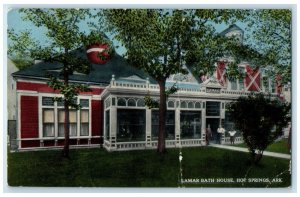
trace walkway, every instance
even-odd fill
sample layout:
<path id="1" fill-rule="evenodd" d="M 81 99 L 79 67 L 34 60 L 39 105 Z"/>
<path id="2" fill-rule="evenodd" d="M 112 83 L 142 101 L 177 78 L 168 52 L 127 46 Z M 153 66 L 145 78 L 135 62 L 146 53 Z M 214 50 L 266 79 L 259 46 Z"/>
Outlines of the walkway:
<path id="1" fill-rule="evenodd" d="M 226 149 L 231 150 L 245 152 L 249 152 L 247 148 L 237 147 L 228 145 L 212 144 L 210 145 L 208 146 L 210 146 L 218 148 Z M 267 151 L 264 151 L 263 155 L 265 156 L 269 156 L 274 157 L 286 159 L 291 159 L 291 155 L 287 154 L 271 152 Z"/>

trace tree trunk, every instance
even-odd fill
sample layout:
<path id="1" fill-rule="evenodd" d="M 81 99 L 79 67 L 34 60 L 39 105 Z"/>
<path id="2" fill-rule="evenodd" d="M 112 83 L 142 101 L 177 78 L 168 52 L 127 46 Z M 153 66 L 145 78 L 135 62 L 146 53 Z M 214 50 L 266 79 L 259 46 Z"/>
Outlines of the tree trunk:
<path id="1" fill-rule="evenodd" d="M 163 80 L 158 82 L 160 89 L 160 93 L 159 110 L 159 126 L 158 143 L 157 152 L 161 154 L 165 153 L 165 137 L 166 119 L 166 109 L 167 111 L 166 105 L 166 101 L 165 84 L 166 80 Z"/>
<path id="2" fill-rule="evenodd" d="M 70 129 L 69 120 L 69 107 L 67 103 L 65 101 L 64 108 L 65 112 L 64 129 L 64 135 L 65 139 L 63 151 L 63 157 L 64 157 L 68 158 L 69 156 L 69 127 Z"/>
<path id="3" fill-rule="evenodd" d="M 65 99 L 64 106 L 65 115 L 64 124 L 64 135 L 65 139 L 63 151 L 63 157 L 68 158 L 69 158 L 69 132 L 70 128 L 69 121 L 69 105 L 67 101 Z M 66 69 L 64 72 L 64 82 L 67 87 L 68 85 L 69 78 L 68 73 Z M 66 98 L 65 94 L 64 97 Z"/>

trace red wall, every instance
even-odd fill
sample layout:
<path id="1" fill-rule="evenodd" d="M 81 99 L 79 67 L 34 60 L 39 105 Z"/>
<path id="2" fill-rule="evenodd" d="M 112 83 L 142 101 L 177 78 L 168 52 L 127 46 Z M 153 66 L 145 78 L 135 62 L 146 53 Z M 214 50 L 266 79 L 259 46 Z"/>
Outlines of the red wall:
<path id="1" fill-rule="evenodd" d="M 102 136 L 103 132 L 102 130 L 103 126 L 103 108 L 102 101 L 96 100 L 92 100 L 92 136 Z"/>
<path id="2" fill-rule="evenodd" d="M 20 100 L 21 106 L 21 138 L 38 138 L 38 97 L 36 96 L 21 96 L 21 102 Z"/>
<path id="3" fill-rule="evenodd" d="M 20 96 L 20 113 L 21 119 L 20 121 L 21 125 L 20 130 L 21 134 L 21 138 L 39 138 L 39 124 L 38 109 L 39 105 L 37 96 Z M 92 100 L 91 106 L 91 110 L 92 115 L 91 120 L 92 136 L 102 136 L 103 120 L 103 107 L 102 101 L 96 100 Z M 44 92 L 53 93 L 54 97 L 56 93 L 60 93 L 57 91 L 55 91 L 46 84 L 44 83 L 22 82 L 17 82 L 17 90 L 33 91 L 40 92 Z M 40 147 L 40 140 L 30 140 L 28 141 L 21 141 L 21 148 L 34 147 Z M 100 95 L 104 89 L 100 88 L 89 88 L 92 90 L 89 92 L 82 92 L 79 94 L 86 95 Z M 54 140 L 44 141 L 44 146 L 48 147 L 54 146 Z M 100 143 L 100 139 L 91 139 L 91 143 L 93 144 L 97 143 L 98 144 Z M 89 140 L 85 139 L 84 140 L 80 140 L 79 144 L 87 144 Z M 72 145 L 77 145 L 77 139 L 75 140 L 71 140 L 70 143 Z M 62 146 L 64 140 L 58 140 L 58 146 Z"/>
<path id="4" fill-rule="evenodd" d="M 17 90 L 24 90 L 33 91 L 49 93 L 59 93 L 59 91 L 55 91 L 46 84 L 42 83 L 23 82 L 22 82 L 17 82 Z M 103 90 L 104 89 L 96 88 L 90 88 L 91 91 L 89 92 L 81 92 L 81 94 L 98 95 L 100 95 Z"/>

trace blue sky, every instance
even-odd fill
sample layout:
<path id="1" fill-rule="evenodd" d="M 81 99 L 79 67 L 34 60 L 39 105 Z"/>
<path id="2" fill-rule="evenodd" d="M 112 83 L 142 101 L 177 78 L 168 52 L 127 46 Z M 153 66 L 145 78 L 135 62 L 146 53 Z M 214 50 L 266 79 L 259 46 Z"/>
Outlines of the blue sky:
<path id="1" fill-rule="evenodd" d="M 14 28 L 13 29 L 17 32 L 18 32 L 26 30 L 26 29 L 31 31 L 33 38 L 34 38 L 42 43 L 45 43 L 45 35 L 46 34 L 42 33 L 46 31 L 41 28 L 38 28 L 34 26 L 31 22 L 22 20 L 21 15 L 18 11 L 18 9 L 13 9 L 8 12 L 7 19 L 8 29 Z M 217 32 L 220 32 L 227 28 L 229 25 L 224 24 L 220 24 L 215 26 Z M 121 44 L 114 40 L 114 44 L 116 47 L 116 45 L 120 46 L 120 47 L 116 49 L 117 53 L 122 54 L 123 54 L 125 49 L 124 48 L 119 45 Z M 88 27 L 85 22 L 81 23 L 80 28 L 84 31 L 88 32 L 89 31 L 89 27 Z M 235 23 L 241 28 L 245 31 L 246 25 L 246 24 L 239 22 Z M 8 43 L 9 45 L 10 41 L 8 38 Z M 110 37 L 111 39 L 111 35 L 107 35 Z"/>

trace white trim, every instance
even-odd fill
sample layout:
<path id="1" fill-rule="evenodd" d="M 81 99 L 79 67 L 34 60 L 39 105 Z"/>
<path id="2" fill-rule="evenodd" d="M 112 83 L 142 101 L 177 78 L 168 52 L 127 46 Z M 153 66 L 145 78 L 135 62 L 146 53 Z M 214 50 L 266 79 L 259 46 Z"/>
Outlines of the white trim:
<path id="1" fill-rule="evenodd" d="M 92 135 L 92 112 L 93 110 L 92 105 L 92 101 L 90 97 L 89 100 L 89 137 L 93 136 Z"/>
<path id="2" fill-rule="evenodd" d="M 102 100 L 101 96 L 99 95 L 92 95 L 92 100 Z"/>
<path id="3" fill-rule="evenodd" d="M 15 91 L 18 93 L 29 94 L 34 94 L 38 95 L 38 92 L 37 91 L 23 90 L 19 90 Z"/>
<path id="4" fill-rule="evenodd" d="M 97 52 L 101 53 L 102 52 L 106 49 L 102 48 L 99 48 L 95 47 L 96 48 L 91 48 L 86 51 L 86 53 Z"/>
<path id="5" fill-rule="evenodd" d="M 146 108 L 145 111 L 146 118 L 145 123 L 146 123 L 145 134 L 146 139 L 147 141 L 147 136 L 150 136 L 150 140 L 151 142 L 152 132 L 152 109 Z"/>
<path id="6" fill-rule="evenodd" d="M 40 84 L 47 84 L 47 82 L 40 81 L 36 80 L 29 80 L 17 78 L 17 80 L 15 81 L 20 82 L 26 82 Z"/>
<path id="7" fill-rule="evenodd" d="M 18 99 L 17 104 L 18 102 L 17 111 L 18 116 L 17 125 L 17 139 L 21 139 L 21 95 L 23 95 L 17 92 L 17 97 Z M 21 141 L 19 141 L 18 146 L 18 148 L 21 148 Z"/>
<path id="8" fill-rule="evenodd" d="M 39 136 L 40 139 L 43 135 L 43 124 L 42 119 L 44 119 L 39 117 L 43 117 L 43 110 L 41 106 L 42 104 L 42 96 L 39 96 L 38 99 L 38 110 L 39 118 L 38 122 L 39 126 L 39 132 L 38 130 Z"/>
<path id="9" fill-rule="evenodd" d="M 16 77 L 16 82 L 25 82 L 39 84 L 47 84 L 49 80 L 49 78 L 45 77 L 27 77 L 29 78 L 22 76 L 14 76 L 15 79 Z M 71 80 L 68 82 L 73 83 L 78 83 L 85 84 L 89 86 L 89 88 L 101 89 L 105 89 L 110 85 L 107 83 L 100 83 L 96 82 L 82 81 Z M 40 81 L 43 80 L 45 81 Z"/>

